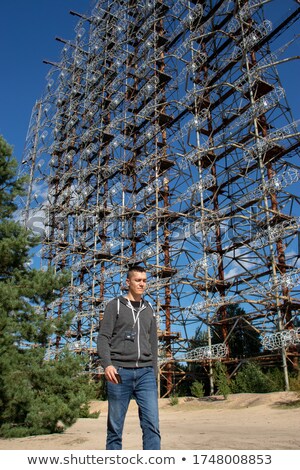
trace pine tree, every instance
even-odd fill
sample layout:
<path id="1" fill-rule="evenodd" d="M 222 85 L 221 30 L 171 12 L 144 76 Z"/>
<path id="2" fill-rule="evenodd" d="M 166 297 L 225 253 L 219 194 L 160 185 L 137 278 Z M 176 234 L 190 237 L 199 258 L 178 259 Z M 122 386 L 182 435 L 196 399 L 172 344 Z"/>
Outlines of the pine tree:
<path id="1" fill-rule="evenodd" d="M 232 393 L 231 392 L 229 380 L 227 376 L 227 373 L 226 366 L 219 361 L 215 361 L 214 372 L 214 381 L 218 391 L 218 393 L 223 395 L 224 399 L 227 399 L 228 394 Z"/>
<path id="2" fill-rule="evenodd" d="M 57 358 L 45 360 L 46 347 L 50 336 L 54 332 L 62 335 L 68 328 L 73 315 L 69 312 L 54 320 L 47 318 L 47 306 L 56 298 L 62 288 L 67 285 L 69 277 L 68 273 L 55 274 L 53 270 L 41 271 L 30 268 L 30 251 L 39 242 L 27 229 L 13 218 L 16 210 L 15 198 L 23 193 L 25 178 L 16 178 L 17 162 L 12 156 L 12 149 L 0 135 L 0 435 L 4 437 L 12 437 L 50 433 L 60 431 L 75 422 L 79 415 L 81 406 L 87 403 L 92 393 L 92 388 L 83 372 L 82 357 L 75 357 L 66 351 Z"/>

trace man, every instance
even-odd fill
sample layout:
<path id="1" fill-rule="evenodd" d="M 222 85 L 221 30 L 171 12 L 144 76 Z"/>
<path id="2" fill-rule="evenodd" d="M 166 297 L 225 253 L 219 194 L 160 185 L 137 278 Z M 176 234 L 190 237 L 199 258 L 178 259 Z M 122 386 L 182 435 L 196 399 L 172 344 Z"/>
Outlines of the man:
<path id="1" fill-rule="evenodd" d="M 157 331 L 155 315 L 151 306 L 143 297 L 146 286 L 146 270 L 140 266 L 134 266 L 129 269 L 126 281 L 129 293 L 125 296 L 120 296 L 109 302 L 105 310 L 98 337 L 98 354 L 105 372 L 105 376 L 107 380 L 108 402 L 108 412 L 106 450 L 122 449 L 122 436 L 125 417 L 131 397 L 134 397 L 138 405 L 140 422 L 143 436 L 143 450 L 160 450 L 160 438 L 156 379 L 157 371 Z"/>

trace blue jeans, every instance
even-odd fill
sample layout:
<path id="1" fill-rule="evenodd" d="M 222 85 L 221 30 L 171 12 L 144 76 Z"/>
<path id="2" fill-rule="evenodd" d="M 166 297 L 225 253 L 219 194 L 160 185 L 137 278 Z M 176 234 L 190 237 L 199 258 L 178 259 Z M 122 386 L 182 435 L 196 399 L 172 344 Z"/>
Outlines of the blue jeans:
<path id="1" fill-rule="evenodd" d="M 134 397 L 138 405 L 140 424 L 142 429 L 143 441 L 143 450 L 160 450 L 160 444 L 159 420 L 158 411 L 157 386 L 153 367 L 136 368 L 126 368 L 118 367 L 118 372 L 122 380 L 120 384 L 107 383 L 108 397 L 108 413 L 106 450 L 117 450 L 122 449 L 122 437 L 125 418 L 131 397 Z"/>

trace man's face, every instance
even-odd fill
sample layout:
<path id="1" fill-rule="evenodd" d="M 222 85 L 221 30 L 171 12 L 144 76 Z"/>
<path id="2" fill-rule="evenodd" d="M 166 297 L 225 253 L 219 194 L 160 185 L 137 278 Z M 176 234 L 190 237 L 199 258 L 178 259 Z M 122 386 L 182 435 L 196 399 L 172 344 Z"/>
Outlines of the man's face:
<path id="1" fill-rule="evenodd" d="M 145 272 L 132 271 L 129 278 L 127 278 L 126 282 L 129 288 L 129 291 L 134 295 L 141 295 L 144 293 L 146 286 L 146 277 L 147 277 Z"/>

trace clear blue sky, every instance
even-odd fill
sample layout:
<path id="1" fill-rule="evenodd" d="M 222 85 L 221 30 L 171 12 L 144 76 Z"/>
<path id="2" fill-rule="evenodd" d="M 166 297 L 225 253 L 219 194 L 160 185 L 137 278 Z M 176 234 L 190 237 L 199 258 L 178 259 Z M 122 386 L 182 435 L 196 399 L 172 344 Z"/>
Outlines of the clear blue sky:
<path id="1" fill-rule="evenodd" d="M 74 39 L 74 29 L 79 19 L 69 14 L 69 10 L 74 10 L 80 13 L 89 11 L 94 2 L 90 0 L 3 0 L 1 4 L 1 23 L 0 34 L 1 56 L 0 91 L 0 133 L 14 148 L 14 153 L 18 160 L 21 161 L 28 126 L 32 108 L 36 100 L 40 98 L 46 84 L 45 77 L 49 69 L 48 65 L 42 64 L 44 59 L 57 61 L 63 45 L 55 40 L 56 35 L 67 39 Z M 291 64 L 279 66 L 279 71 L 290 103 L 294 112 L 294 117 L 300 119 L 299 79 L 300 75 L 300 60 Z M 286 12 L 294 10 L 297 6 L 296 0 L 274 0 L 268 8 L 268 17 L 276 23 L 276 19 Z M 286 35 L 287 40 L 300 31 L 298 22 L 298 31 L 295 28 Z M 299 42 L 289 52 L 293 54 L 300 53 Z"/>
<path id="2" fill-rule="evenodd" d="M 43 64 L 43 60 L 59 61 L 60 52 L 63 45 L 54 39 L 58 36 L 67 39 L 73 39 L 75 35 L 74 29 L 78 21 L 76 17 L 69 14 L 70 9 L 83 14 L 89 11 L 91 4 L 90 0 L 3 0 L 1 4 L 1 22 L 0 33 L 1 55 L 0 90 L 0 133 L 14 148 L 14 155 L 21 161 L 26 136 L 32 109 L 36 101 L 43 93 L 46 83 L 45 77 L 51 66 Z"/>

